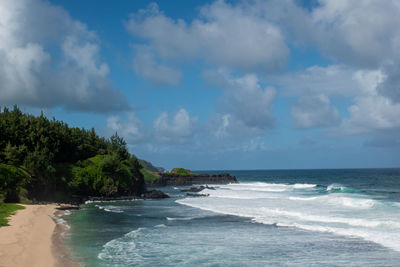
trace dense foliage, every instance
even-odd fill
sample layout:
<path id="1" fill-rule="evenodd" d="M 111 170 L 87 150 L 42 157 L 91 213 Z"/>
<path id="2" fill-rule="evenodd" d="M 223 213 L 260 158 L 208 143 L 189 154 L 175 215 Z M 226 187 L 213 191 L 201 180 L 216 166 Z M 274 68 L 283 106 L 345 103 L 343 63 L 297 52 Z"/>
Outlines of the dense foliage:
<path id="1" fill-rule="evenodd" d="M 42 114 L 36 117 L 21 112 L 15 105 L 12 110 L 5 108 L 0 112 L 0 200 L 2 196 L 7 201 L 18 201 L 22 197 L 39 200 L 46 200 L 67 199 L 73 196 L 113 196 L 125 194 L 140 194 L 144 189 L 143 176 L 140 171 L 141 166 L 137 158 L 128 152 L 125 141 L 116 134 L 107 140 L 98 136 L 93 129 L 89 130 L 77 128 L 71 128 L 65 123 L 54 119 L 50 120 Z"/>
<path id="2" fill-rule="evenodd" d="M 144 177 L 145 182 L 150 185 L 154 183 L 154 182 L 160 178 L 160 176 L 159 172 L 155 172 L 151 171 L 146 168 L 143 168 L 140 170 Z"/>

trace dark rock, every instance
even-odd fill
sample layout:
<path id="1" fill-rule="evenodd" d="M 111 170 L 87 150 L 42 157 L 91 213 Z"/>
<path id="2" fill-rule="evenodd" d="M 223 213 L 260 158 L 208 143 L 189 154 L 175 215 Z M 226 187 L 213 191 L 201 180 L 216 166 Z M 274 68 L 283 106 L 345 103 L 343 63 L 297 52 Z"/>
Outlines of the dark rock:
<path id="1" fill-rule="evenodd" d="M 60 207 L 56 207 L 57 210 L 63 210 L 61 211 L 68 210 L 78 210 L 81 208 L 77 205 L 60 205 Z"/>
<path id="2" fill-rule="evenodd" d="M 158 190 L 153 190 L 149 191 L 148 190 L 145 194 L 144 192 L 144 198 L 158 199 L 169 198 L 169 196 L 163 192 Z"/>
<path id="3" fill-rule="evenodd" d="M 235 177 L 228 174 L 199 174 L 185 175 L 181 175 L 174 173 L 160 173 L 159 179 L 153 182 L 152 186 L 185 186 L 199 184 L 221 184 L 238 183 Z"/>
<path id="4" fill-rule="evenodd" d="M 196 188 L 198 187 L 192 187 L 188 189 L 184 189 L 180 191 L 182 192 L 199 192 L 203 190 L 204 189 L 206 188 L 203 186 L 199 186 L 201 187 Z"/>
<path id="5" fill-rule="evenodd" d="M 215 188 L 214 187 L 210 187 L 207 185 L 205 186 L 201 185 L 201 186 L 197 188 L 198 187 L 192 187 L 188 189 L 184 189 L 180 191 L 182 192 L 199 192 L 205 189 L 215 190 Z"/>
<path id="6" fill-rule="evenodd" d="M 208 194 L 202 194 L 190 193 L 186 193 L 186 196 L 195 197 L 207 197 L 210 195 Z"/>

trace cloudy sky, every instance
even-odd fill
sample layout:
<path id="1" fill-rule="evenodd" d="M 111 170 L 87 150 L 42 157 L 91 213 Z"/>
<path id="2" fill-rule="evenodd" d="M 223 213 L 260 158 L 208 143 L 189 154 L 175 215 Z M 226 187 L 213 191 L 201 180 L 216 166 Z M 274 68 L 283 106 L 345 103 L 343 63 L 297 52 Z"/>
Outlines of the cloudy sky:
<path id="1" fill-rule="evenodd" d="M 72 126 L 96 129 L 98 133 L 107 137 L 116 132 L 125 138 L 131 152 L 160 166 L 171 168 L 179 166 L 196 169 L 264 169 L 377 167 L 400 167 L 400 0 L 358 1 L 334 0 L 289 1 L 161 1 L 51 0 L 1 0 L 0 5 L 0 106 L 17 104 L 26 112 L 38 114 L 42 109 L 47 116 L 63 120 Z"/>

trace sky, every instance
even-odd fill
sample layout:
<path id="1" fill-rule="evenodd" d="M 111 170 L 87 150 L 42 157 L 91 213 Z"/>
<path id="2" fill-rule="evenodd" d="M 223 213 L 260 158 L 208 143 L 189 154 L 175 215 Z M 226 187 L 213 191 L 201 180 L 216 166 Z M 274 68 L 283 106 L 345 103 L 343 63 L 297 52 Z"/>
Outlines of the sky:
<path id="1" fill-rule="evenodd" d="M 221 0 L 213 1 L 33 0 L 1 0 L 0 8 L 0 105 L 4 107 L 16 104 L 25 112 L 37 115 L 42 111 L 49 117 L 65 121 L 71 126 L 90 129 L 94 127 L 101 136 L 109 137 L 116 132 L 126 140 L 130 152 L 163 168 L 183 167 L 196 170 L 357 168 L 400 167 L 400 26 L 400 1 L 293 0 L 273 1 L 235 1 Z"/>

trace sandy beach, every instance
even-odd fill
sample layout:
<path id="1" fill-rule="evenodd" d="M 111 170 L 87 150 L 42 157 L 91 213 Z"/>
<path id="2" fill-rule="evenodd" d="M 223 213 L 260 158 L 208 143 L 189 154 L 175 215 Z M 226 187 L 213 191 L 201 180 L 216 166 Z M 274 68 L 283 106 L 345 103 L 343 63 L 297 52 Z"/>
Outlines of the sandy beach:
<path id="1" fill-rule="evenodd" d="M 57 225 L 51 216 L 55 215 L 57 205 L 53 204 L 45 205 L 24 205 L 25 209 L 19 211 L 9 219 L 10 226 L 0 227 L 0 266 L 3 267 L 47 266 L 63 266 L 68 265 L 63 262 L 61 248 L 60 244 L 54 244 L 55 242 L 59 243 L 60 239 L 56 230 Z"/>

